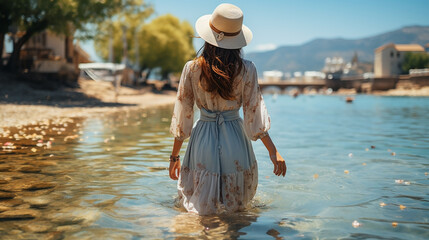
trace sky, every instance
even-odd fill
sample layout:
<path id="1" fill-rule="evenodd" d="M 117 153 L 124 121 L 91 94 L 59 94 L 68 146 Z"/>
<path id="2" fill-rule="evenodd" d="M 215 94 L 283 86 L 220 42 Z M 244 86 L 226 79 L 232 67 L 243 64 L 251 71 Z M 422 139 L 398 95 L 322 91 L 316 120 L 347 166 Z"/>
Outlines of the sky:
<path id="1" fill-rule="evenodd" d="M 429 0 L 230 0 L 226 2 L 236 5 L 241 8 L 244 14 L 244 23 L 252 30 L 254 37 L 252 41 L 243 51 L 248 52 L 271 50 L 284 45 L 299 45 L 317 38 L 337 38 L 356 39 L 371 36 L 401 28 L 405 26 L 416 25 L 429 26 Z M 152 18 L 169 13 L 175 15 L 180 19 L 190 22 L 192 26 L 200 16 L 212 13 L 216 6 L 226 1 L 210 0 L 145 0 L 153 5 L 155 12 Z M 92 42 L 85 42 L 82 47 L 96 60 L 100 60 L 95 54 Z M 198 49 L 204 44 L 202 40 L 194 39 L 194 47 Z"/>

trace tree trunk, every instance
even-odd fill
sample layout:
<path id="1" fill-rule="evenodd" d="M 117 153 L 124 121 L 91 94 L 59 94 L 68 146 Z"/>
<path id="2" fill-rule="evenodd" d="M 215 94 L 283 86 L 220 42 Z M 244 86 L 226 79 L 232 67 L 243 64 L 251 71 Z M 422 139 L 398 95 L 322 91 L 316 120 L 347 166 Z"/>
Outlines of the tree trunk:
<path id="1" fill-rule="evenodd" d="M 2 60 L 3 55 L 4 43 L 5 35 L 4 33 L 0 33 L 0 61 L 1 59 L 0 64 L 0 69 L 4 68 L 3 67 L 3 58 Z"/>
<path id="2" fill-rule="evenodd" d="M 36 33 L 45 30 L 48 26 L 48 21 L 44 20 L 41 21 L 36 23 L 29 27 L 24 35 L 17 41 L 13 43 L 13 51 L 10 57 L 6 66 L 6 70 L 13 72 L 18 72 L 19 70 L 20 58 L 20 54 L 22 46 Z"/>
<path id="3" fill-rule="evenodd" d="M 19 69 L 20 51 L 23 44 L 19 44 L 14 42 L 13 45 L 13 50 L 9 58 L 5 69 L 11 72 L 17 72 Z"/>

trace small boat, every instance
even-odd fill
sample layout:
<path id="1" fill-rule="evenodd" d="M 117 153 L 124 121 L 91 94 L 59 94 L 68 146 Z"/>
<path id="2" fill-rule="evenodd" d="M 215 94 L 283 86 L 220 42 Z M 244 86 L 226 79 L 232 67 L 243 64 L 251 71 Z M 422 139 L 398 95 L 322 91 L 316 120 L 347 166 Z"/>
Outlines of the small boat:
<path id="1" fill-rule="evenodd" d="M 122 78 L 122 70 L 123 72 L 126 68 L 126 64 L 105 63 L 82 63 L 78 65 L 81 72 L 80 71 L 80 76 L 87 79 L 91 79 L 97 81 L 102 81 L 113 82 L 119 78 Z"/>
<path id="2" fill-rule="evenodd" d="M 349 96 L 347 97 L 346 97 L 345 101 L 348 103 L 352 103 L 354 100 L 354 98 Z"/>
<path id="3" fill-rule="evenodd" d="M 292 96 L 295 98 L 299 96 L 299 92 L 297 91 L 295 91 Z"/>

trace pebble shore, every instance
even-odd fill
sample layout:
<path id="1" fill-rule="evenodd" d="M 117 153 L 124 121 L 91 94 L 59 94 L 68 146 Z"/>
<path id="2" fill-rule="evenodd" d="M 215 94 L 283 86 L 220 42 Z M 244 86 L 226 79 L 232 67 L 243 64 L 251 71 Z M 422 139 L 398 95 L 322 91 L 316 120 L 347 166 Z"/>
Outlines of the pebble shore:
<path id="1" fill-rule="evenodd" d="M 147 108 L 165 105 L 173 104 L 176 97 L 176 91 L 166 91 L 159 93 L 153 93 L 148 88 L 140 89 L 136 89 L 125 87 L 120 88 L 118 97 L 116 97 L 114 88 L 111 83 L 105 82 L 98 82 L 87 80 L 80 80 L 79 83 L 81 87 L 77 89 L 69 89 L 57 91 L 48 91 L 32 89 L 26 85 L 21 83 L 17 83 L 9 84 L 4 82 L 0 82 L 0 133 L 2 128 L 34 124 L 50 119 L 59 119 L 63 117 L 85 117 L 94 114 L 100 114 L 132 109 Z"/>

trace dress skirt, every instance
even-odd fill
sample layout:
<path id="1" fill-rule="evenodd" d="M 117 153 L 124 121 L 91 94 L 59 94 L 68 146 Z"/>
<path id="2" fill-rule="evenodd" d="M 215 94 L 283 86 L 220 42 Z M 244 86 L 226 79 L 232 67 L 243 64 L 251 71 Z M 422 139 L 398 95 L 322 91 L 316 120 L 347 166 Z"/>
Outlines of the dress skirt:
<path id="1" fill-rule="evenodd" d="M 256 160 L 251 143 L 244 130 L 243 121 L 240 117 L 237 110 L 218 112 L 212 112 L 205 109 L 201 109 L 200 118 L 192 130 L 185 156 L 184 156 L 178 183 L 179 199 L 184 208 L 189 212 L 193 212 L 202 215 L 216 214 L 225 211 L 231 212 L 245 209 L 253 198 L 256 192 L 258 181 L 258 173 Z"/>

